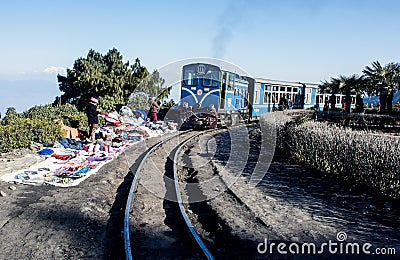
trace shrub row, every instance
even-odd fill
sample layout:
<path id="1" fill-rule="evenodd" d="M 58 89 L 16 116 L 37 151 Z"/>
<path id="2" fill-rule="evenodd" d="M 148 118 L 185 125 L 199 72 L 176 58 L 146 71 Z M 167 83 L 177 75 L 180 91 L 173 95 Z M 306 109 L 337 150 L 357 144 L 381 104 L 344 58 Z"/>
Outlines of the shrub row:
<path id="1" fill-rule="evenodd" d="M 342 124 L 347 120 L 349 120 L 350 124 L 359 124 L 362 122 L 370 126 L 395 126 L 400 125 L 400 115 L 395 115 L 373 114 L 352 113 L 348 114 L 339 112 L 329 112 L 331 113 L 323 112 L 318 112 L 318 120 L 324 120 L 335 123 Z"/>
<path id="2" fill-rule="evenodd" d="M 8 152 L 16 149 L 29 147 L 32 142 L 42 143 L 47 142 L 54 142 L 62 137 L 61 124 L 87 131 L 88 129 L 87 117 L 85 113 L 80 112 L 73 106 L 68 104 L 63 106 L 53 107 L 51 105 L 39 106 L 35 106 L 20 114 L 16 113 L 14 109 L 9 109 L 0 123 L 0 152 Z"/>
<path id="3" fill-rule="evenodd" d="M 26 111 L 27 112 L 22 113 L 21 117 L 25 118 L 38 119 L 45 119 L 62 120 L 63 124 L 72 127 L 77 128 L 83 130 L 88 130 L 87 118 L 86 114 L 78 111 L 76 107 L 70 104 L 65 104 L 65 105 L 54 107 L 50 105 L 39 106 L 35 106 Z"/>
<path id="4" fill-rule="evenodd" d="M 0 125 L 0 152 L 8 152 L 20 148 L 25 148 L 30 146 L 31 141 L 41 143 L 48 142 L 52 142 L 61 138 L 62 134 L 61 128 L 59 124 L 55 124 L 54 121 L 47 119 L 17 118 L 13 120 L 13 124 L 5 125 Z"/>
<path id="5" fill-rule="evenodd" d="M 277 133 L 277 148 L 282 151 L 293 159 L 307 166 L 320 171 L 326 174 L 335 174 L 340 178 L 362 188 L 371 189 L 389 197 L 400 198 L 400 138 L 395 136 L 373 134 L 368 132 L 354 131 L 337 127 L 323 123 L 311 122 L 304 116 L 294 118 L 283 114 L 279 115 L 277 114 L 273 116 L 269 115 L 263 119 L 272 122 L 276 125 Z"/>

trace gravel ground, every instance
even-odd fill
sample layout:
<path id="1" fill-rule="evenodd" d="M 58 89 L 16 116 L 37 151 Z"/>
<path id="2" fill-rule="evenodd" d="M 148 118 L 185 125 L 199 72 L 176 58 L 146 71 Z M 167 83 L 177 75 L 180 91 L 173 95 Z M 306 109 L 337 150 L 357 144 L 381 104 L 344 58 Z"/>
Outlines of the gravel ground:
<path id="1" fill-rule="evenodd" d="M 61 188 L 45 185 L 36 186 L 18 185 L 0 182 L 0 190 L 4 192 L 6 196 L 0 197 L 0 236 L 3 241 L 0 245 L 0 259 L 114 259 L 123 258 L 124 251 L 121 243 L 122 219 L 126 196 L 129 191 L 129 186 L 133 176 L 129 169 L 139 155 L 145 151 L 148 147 L 156 142 L 161 138 L 151 138 L 147 145 L 143 142 L 131 147 L 117 158 L 104 166 L 94 175 L 76 187 L 66 188 Z"/>
<path id="2" fill-rule="evenodd" d="M 258 254 L 256 246 L 266 238 L 287 243 L 326 242 L 329 238 L 336 242 L 336 236 L 339 231 L 346 232 L 349 241 L 368 242 L 376 246 L 395 247 L 400 255 L 399 201 L 390 201 L 365 191 L 353 190 L 348 186 L 333 178 L 307 170 L 280 155 L 275 158 L 263 180 L 255 187 L 248 184 L 252 166 L 257 159 L 257 143 L 260 139 L 257 130 L 251 128 L 253 140 L 250 144 L 250 161 L 246 152 L 242 153 L 246 174 L 239 175 L 236 169 L 227 167 L 224 157 L 232 153 L 229 147 L 230 137 L 223 133 L 216 136 L 198 140 L 190 146 L 186 152 L 195 167 L 186 169 L 186 180 L 203 183 L 211 178 L 215 181 L 209 185 L 201 185 L 198 198 L 205 195 L 213 198 L 190 209 L 198 220 L 198 225 L 209 244 L 216 244 L 221 249 L 216 254 L 221 260 L 225 256 L 259 258 L 270 257 L 264 254 Z M 0 182 L 0 189 L 6 196 L 0 198 L 0 236 L 3 241 L 0 245 L 0 259 L 123 259 L 123 252 L 121 231 L 124 204 L 133 176 L 130 167 L 147 148 L 160 139 L 152 138 L 148 144 L 140 143 L 128 149 L 126 153 L 104 166 L 100 171 L 78 186 L 66 189 L 49 186 L 25 186 Z M 171 207 L 156 197 L 148 196 L 135 205 L 136 209 L 156 210 L 159 214 L 159 221 L 168 222 L 173 214 Z M 136 234 L 145 231 L 155 234 L 150 221 L 141 221 L 142 230 L 131 227 Z M 213 218 L 201 216 L 201 210 L 211 210 L 215 212 Z M 224 193 L 226 183 L 232 183 L 232 177 L 235 185 L 229 185 L 231 190 Z M 190 258 L 187 254 L 180 257 L 165 255 L 165 258 Z M 159 159 L 165 159 L 165 153 L 160 153 Z M 236 255 L 232 252 L 240 248 L 241 252 Z M 213 149 L 219 153 L 215 156 L 211 156 Z M 235 155 L 236 162 L 240 159 L 240 153 Z M 222 179 L 216 178 L 215 174 L 222 175 Z M 139 259 L 147 256 L 138 254 Z M 144 188 L 139 193 L 145 195 Z M 169 221 L 171 230 L 175 229 Z M 168 166 L 160 161 L 164 168 Z M 157 239 L 151 245 L 157 245 Z M 214 197 L 214 192 L 220 195 Z"/>
<path id="3" fill-rule="evenodd" d="M 257 217 L 271 229 L 263 236 L 274 242 L 284 242 L 287 246 L 291 243 L 313 243 L 320 245 L 329 241 L 345 243 L 349 242 L 362 244 L 367 243 L 372 243 L 371 252 L 377 248 L 395 248 L 398 256 L 400 252 L 400 201 L 388 199 L 378 195 L 370 193 L 366 190 L 356 190 L 349 184 L 341 181 L 331 176 L 325 176 L 321 173 L 306 169 L 286 158 L 284 154 L 277 153 L 262 181 L 255 187 L 249 183 L 251 172 L 238 177 L 234 170 L 228 168 L 221 157 L 211 162 L 226 183 L 234 183 L 229 189 L 246 204 Z M 258 150 L 254 149 L 261 138 L 257 129 L 250 129 L 252 136 L 250 154 L 255 154 L 251 158 L 256 161 Z M 216 137 L 216 141 L 222 147 L 226 147 L 230 140 L 224 133 Z M 338 233 L 346 236 L 346 241 L 337 241 Z M 246 168 L 249 171 L 248 165 L 252 165 L 252 161 L 247 161 Z M 333 256 L 327 254 L 328 258 Z"/>

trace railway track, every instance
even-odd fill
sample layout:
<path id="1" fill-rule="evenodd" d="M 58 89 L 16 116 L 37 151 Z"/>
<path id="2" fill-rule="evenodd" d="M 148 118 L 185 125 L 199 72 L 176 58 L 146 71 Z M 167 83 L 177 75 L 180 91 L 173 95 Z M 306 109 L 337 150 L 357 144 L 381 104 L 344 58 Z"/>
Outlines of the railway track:
<path id="1" fill-rule="evenodd" d="M 139 258 L 172 258 L 177 256 L 186 258 L 199 257 L 213 259 L 213 256 L 203 242 L 187 215 L 182 200 L 180 192 L 176 161 L 183 146 L 193 138 L 213 130 L 203 132 L 195 132 L 189 131 L 168 138 L 159 142 L 149 149 L 142 159 L 137 169 L 132 182 L 125 209 L 123 234 L 126 259 Z M 191 239 L 195 241 L 197 248 L 194 252 L 193 244 L 188 242 L 189 237 L 186 231 L 189 231 Z M 183 223 L 177 220 L 179 211 L 180 217 L 186 225 L 184 229 L 181 225 Z M 160 165 L 164 165 L 164 168 L 160 169 Z M 185 140 L 177 145 L 181 140 Z"/>
<path id="2" fill-rule="evenodd" d="M 238 148 L 231 145 L 227 150 L 226 140 L 220 143 L 213 143 L 213 138 L 218 135 L 223 139 L 227 138 L 224 134 L 243 140 L 244 135 L 248 135 L 247 130 L 238 135 L 234 129 L 226 130 L 212 130 L 200 132 L 187 132 L 161 141 L 150 148 L 141 160 L 134 176 L 125 210 L 124 223 L 124 242 L 126 259 L 138 258 L 143 259 L 204 258 L 209 259 L 231 257 L 248 257 L 256 256 L 256 250 L 257 242 L 262 240 L 269 231 L 266 224 L 259 220 L 246 204 L 240 199 L 240 195 L 234 193 L 220 175 L 212 160 L 220 160 L 220 154 L 231 154 L 233 162 L 226 164 L 235 166 L 240 174 L 243 170 L 238 165 L 247 166 L 248 155 Z M 222 207 L 222 211 L 217 210 Z"/>

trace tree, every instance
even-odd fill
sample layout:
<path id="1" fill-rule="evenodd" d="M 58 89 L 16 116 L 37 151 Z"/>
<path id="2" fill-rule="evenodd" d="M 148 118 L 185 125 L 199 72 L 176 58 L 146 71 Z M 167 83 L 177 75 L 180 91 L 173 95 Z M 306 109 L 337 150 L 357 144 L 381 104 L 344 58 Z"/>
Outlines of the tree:
<path id="1" fill-rule="evenodd" d="M 331 94 L 330 99 L 329 97 L 331 108 L 333 110 L 335 109 L 336 101 L 336 95 L 340 93 L 340 85 L 341 81 L 340 80 L 332 77 L 330 82 L 326 81 L 322 81 L 322 84 L 319 85 L 321 95 L 322 94 Z"/>
<path id="2" fill-rule="evenodd" d="M 369 81 L 370 87 L 370 94 L 374 93 L 379 94 L 380 102 L 380 106 L 381 112 L 392 112 L 392 106 L 393 98 L 395 91 L 399 89 L 400 81 L 400 65 L 397 63 L 390 63 L 384 66 L 382 66 L 378 61 L 373 62 L 371 67 L 366 66 L 363 72 Z"/>
<path id="3" fill-rule="evenodd" d="M 130 98 L 129 102 L 129 106 L 133 109 L 137 109 L 146 110 L 149 108 L 148 100 L 149 96 L 155 96 L 158 101 L 160 102 L 170 94 L 171 88 L 164 88 L 165 81 L 156 69 L 154 72 L 146 77 L 140 82 Z"/>
<path id="4" fill-rule="evenodd" d="M 345 98 L 346 106 L 345 111 L 346 113 L 350 113 L 351 109 L 351 105 L 352 95 L 356 95 L 356 100 L 358 100 L 362 99 L 361 96 L 366 90 L 366 81 L 363 76 L 359 76 L 355 74 L 352 75 L 348 77 L 341 75 L 340 75 L 338 79 L 340 82 L 339 84 L 341 92 L 345 94 Z M 359 112 L 360 108 L 360 104 L 359 103 L 356 110 Z M 361 109 L 362 111 L 362 106 Z"/>
<path id="5" fill-rule="evenodd" d="M 127 104 L 130 96 L 143 79 L 145 79 L 149 74 L 146 68 L 140 64 L 138 57 L 133 65 L 129 65 L 129 62 L 123 62 L 123 57 L 115 48 L 108 51 L 105 56 L 91 49 L 86 58 L 79 58 L 75 61 L 72 69 L 67 69 L 67 76 L 58 75 L 59 89 L 63 92 L 61 99 L 63 104 L 67 103 L 75 105 L 81 111 L 85 110 L 88 99 L 92 96 L 99 97 L 99 108 L 106 111 L 114 111 L 117 104 Z"/>
<path id="6" fill-rule="evenodd" d="M 13 123 L 17 118 L 20 118 L 20 113 L 19 115 L 14 107 L 10 107 L 6 109 L 5 117 L 0 121 L 1 123 L 1 125 L 9 125 Z"/>

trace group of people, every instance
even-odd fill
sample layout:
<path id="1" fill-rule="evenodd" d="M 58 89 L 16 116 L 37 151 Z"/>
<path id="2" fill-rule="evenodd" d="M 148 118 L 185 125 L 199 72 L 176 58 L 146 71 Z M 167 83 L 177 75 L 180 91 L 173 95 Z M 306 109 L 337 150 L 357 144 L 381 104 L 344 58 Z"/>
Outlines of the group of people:
<path id="1" fill-rule="evenodd" d="M 96 97 L 91 97 L 87 106 L 87 113 L 89 128 L 89 136 L 87 140 L 89 142 L 95 142 L 95 135 L 97 130 L 99 126 L 99 121 L 98 117 L 102 112 L 97 107 L 99 101 Z M 197 104 L 197 107 L 193 108 L 189 106 L 188 102 L 183 102 L 180 111 L 180 123 L 183 124 L 191 116 L 196 113 L 201 112 L 205 112 L 209 113 L 217 118 L 218 114 L 216 109 L 214 105 L 212 104 L 205 109 L 202 109 L 200 104 Z M 153 122 L 157 122 L 158 118 L 157 114 L 160 107 L 160 105 L 156 102 L 155 97 L 149 97 L 149 109 L 147 117 L 147 120 Z"/>
<path id="2" fill-rule="evenodd" d="M 189 102 L 183 102 L 180 111 L 180 117 L 181 123 L 185 122 L 189 117 L 196 113 L 201 112 L 205 112 L 209 113 L 217 118 L 218 118 L 218 114 L 214 104 L 209 105 L 207 108 L 203 109 L 202 109 L 200 104 L 196 104 L 198 105 L 194 108 L 190 107 L 188 103 Z"/>
<path id="3" fill-rule="evenodd" d="M 89 130 L 88 136 L 89 134 L 89 136 L 87 140 L 89 142 L 95 142 L 95 135 L 97 130 L 99 126 L 99 121 L 98 117 L 100 113 L 101 115 L 101 110 L 97 108 L 97 106 L 99 101 L 96 97 L 91 97 L 88 103 L 86 112 L 88 120 Z M 156 102 L 154 97 L 150 97 L 149 100 L 149 105 L 150 107 L 147 118 L 148 121 L 154 122 L 158 121 L 157 114 L 160 105 Z"/>
<path id="4" fill-rule="evenodd" d="M 275 98 L 272 99 L 272 111 L 276 111 L 291 110 L 293 109 L 293 103 L 292 99 L 288 96 L 287 97 L 283 96 L 281 96 L 280 100 L 279 98 L 279 103 L 277 107 Z"/>

